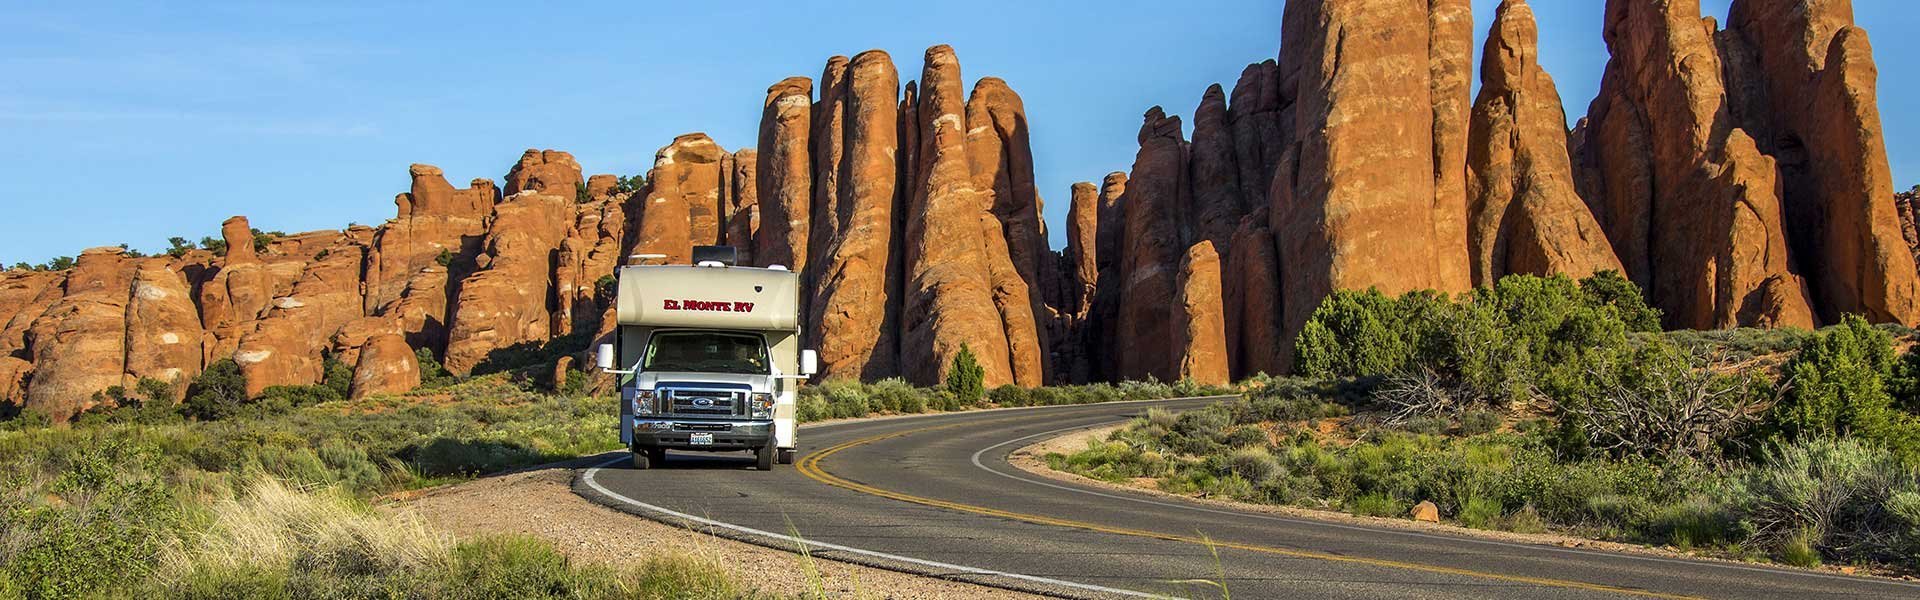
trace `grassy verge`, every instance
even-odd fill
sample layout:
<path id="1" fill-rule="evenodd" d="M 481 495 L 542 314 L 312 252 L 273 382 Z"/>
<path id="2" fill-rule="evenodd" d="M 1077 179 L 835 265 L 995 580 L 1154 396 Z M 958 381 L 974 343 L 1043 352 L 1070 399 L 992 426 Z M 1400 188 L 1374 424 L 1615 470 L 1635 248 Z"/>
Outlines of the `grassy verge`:
<path id="1" fill-rule="evenodd" d="M 506 374 L 448 381 L 406 395 L 345 402 L 321 384 L 254 399 L 232 397 L 210 376 L 195 385 L 200 401 L 181 405 L 130 402 L 117 409 L 93 411 L 66 428 L 19 419 L 0 426 L 0 599 L 122 595 L 165 597 L 465 598 L 733 598 L 751 595 L 716 566 L 685 557 L 664 555 L 638 558 L 630 569 L 574 564 L 542 541 L 513 537 L 456 541 L 411 519 L 380 515 L 367 504 L 382 495 L 622 448 L 617 438 L 615 398 L 542 395 L 528 389 L 533 383 Z M 1191 385 L 1150 383 L 1037 389 L 999 388 L 966 402 L 947 389 L 917 388 L 891 379 L 877 384 L 831 383 L 806 387 L 800 400 L 802 421 L 1008 406 L 1072 404 L 1220 392 Z"/>
<path id="2" fill-rule="evenodd" d="M 422 397 L 330 402 L 271 411 L 252 410 L 218 421 L 191 421 L 163 411 L 108 415 L 64 428 L 16 427 L 0 436 L 0 598 L 57 598 L 123 595 L 164 597 L 467 598 L 734 598 L 746 593 L 715 566 L 676 556 L 653 556 L 622 569 L 575 564 L 541 541 L 524 538 L 487 538 L 458 543 L 409 519 L 378 515 L 366 502 L 381 494 L 618 448 L 612 399 L 552 397 L 531 393 L 498 377 L 459 383 Z"/>
<path id="3" fill-rule="evenodd" d="M 1774 447 L 1751 460 L 1717 462 L 1598 456 L 1571 458 L 1555 453 L 1556 433 L 1547 419 L 1508 419 L 1498 415 L 1386 425 L 1379 414 L 1327 399 L 1349 397 L 1356 384 L 1280 379 L 1243 399 L 1180 414 L 1157 410 L 1081 451 L 1045 456 L 1052 468 L 1112 482 L 1143 483 L 1171 493 L 1339 511 L 1365 516 L 1405 517 L 1416 502 L 1433 502 L 1445 520 L 1468 527 L 1523 532 L 1553 531 L 1598 539 L 1706 550 L 1742 558 L 1808 565 L 1829 561 L 1910 572 L 1920 557 L 1920 476 L 1888 450 L 1855 440 L 1812 439 Z"/>

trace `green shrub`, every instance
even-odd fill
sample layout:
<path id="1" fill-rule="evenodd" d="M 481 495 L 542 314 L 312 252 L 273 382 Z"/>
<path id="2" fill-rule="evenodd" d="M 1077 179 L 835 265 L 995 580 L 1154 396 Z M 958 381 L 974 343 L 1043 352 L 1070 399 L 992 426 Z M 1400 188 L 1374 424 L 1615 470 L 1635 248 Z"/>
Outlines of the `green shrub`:
<path id="1" fill-rule="evenodd" d="M 1712 547 L 1732 544 L 1741 533 L 1739 520 L 1730 508 L 1720 501 L 1705 494 L 1695 494 L 1678 503 L 1666 506 L 1653 514 L 1647 528 L 1652 539 L 1681 548 Z"/>
<path id="2" fill-rule="evenodd" d="M 1321 302 L 1295 341 L 1296 372 L 1312 377 L 1377 377 L 1420 371 L 1433 372 L 1442 388 L 1469 401 L 1500 407 L 1539 391 L 1555 397 L 1576 397 L 1589 391 L 1581 366 L 1596 357 L 1622 353 L 1628 344 L 1627 331 L 1649 329 L 1658 316 L 1640 300 L 1638 291 L 1618 275 L 1603 273 L 1578 283 L 1565 277 L 1509 276 L 1490 286 L 1453 298 L 1434 292 L 1417 290 L 1393 299 L 1376 291 L 1337 291 Z"/>
<path id="3" fill-rule="evenodd" d="M 1484 410 L 1468 411 L 1461 416 L 1460 428 L 1463 435 L 1472 436 L 1495 432 L 1501 425 L 1503 418 L 1501 414 L 1497 412 Z"/>
<path id="4" fill-rule="evenodd" d="M 1460 523 L 1468 527 L 1480 529 L 1488 529 L 1495 528 L 1503 514 L 1503 508 L 1500 502 L 1494 499 L 1477 496 L 1470 496 L 1462 504 L 1456 518 Z"/>
<path id="5" fill-rule="evenodd" d="M 1661 328 L 1661 311 L 1647 305 L 1644 296 L 1637 286 L 1617 271 L 1608 270 L 1596 273 L 1580 281 L 1580 288 L 1589 306 L 1605 306 L 1613 308 L 1628 330 L 1634 332 L 1659 332 Z"/>
<path id="6" fill-rule="evenodd" d="M 962 403 L 969 405 L 975 403 L 984 397 L 984 369 L 980 365 L 967 343 L 963 342 L 952 360 L 946 379 L 946 390 Z"/>
<path id="7" fill-rule="evenodd" d="M 1032 395 L 1027 388 L 1011 384 L 1007 384 L 995 388 L 988 392 L 988 397 L 991 402 L 1002 407 L 1019 407 L 1032 405 Z"/>
<path id="8" fill-rule="evenodd" d="M 25 598 L 61 598 L 91 596 L 118 587 L 127 578 L 141 578 L 153 572 L 153 558 L 175 538 L 174 531 L 183 526 L 186 517 L 163 479 L 154 453 L 123 442 L 104 441 L 98 446 L 57 449 L 72 452 L 38 464 L 53 475 L 50 481 L 30 481 L 20 464 L 9 465 L 4 495 L 0 495 L 0 576 Z"/>
<path id="9" fill-rule="evenodd" d="M 182 406 L 184 412 L 191 417 L 203 420 L 219 420 L 238 414 L 248 403 L 249 399 L 246 394 L 246 380 L 237 363 L 229 358 L 215 361 L 193 380 L 188 389 L 188 395 Z"/>
<path id="10" fill-rule="evenodd" d="M 415 353 L 419 368 L 421 383 L 420 389 L 435 389 L 445 387 L 458 382 L 458 378 L 450 374 L 435 357 L 431 349 L 426 347 L 417 348 Z"/>
<path id="11" fill-rule="evenodd" d="M 1396 517 L 1405 516 L 1408 512 L 1409 506 L 1383 494 L 1368 494 L 1354 498 L 1347 503 L 1347 509 L 1349 513 L 1358 516 L 1385 517 Z"/>
<path id="12" fill-rule="evenodd" d="M 1913 415 L 1893 408 L 1886 381 L 1893 374 L 1895 359 L 1890 336 L 1856 316 L 1848 316 L 1841 325 L 1820 332 L 1804 343 L 1798 355 L 1785 366 L 1782 397 L 1767 415 L 1770 432 L 1783 441 L 1855 437 L 1885 446 L 1905 460 L 1920 465 L 1920 424 Z"/>
<path id="13" fill-rule="evenodd" d="M 1413 347 L 1404 334 L 1405 327 L 1399 303 L 1374 288 L 1363 291 L 1337 290 L 1323 301 L 1300 332 L 1296 346 L 1295 371 L 1309 377 L 1349 376 L 1401 372 L 1412 356 Z"/>
<path id="14" fill-rule="evenodd" d="M 1228 457 L 1228 470 L 1253 484 L 1261 485 L 1285 474 L 1283 468 L 1277 459 L 1264 447 L 1246 446 L 1233 451 Z"/>
<path id="15" fill-rule="evenodd" d="M 1804 563 L 1803 547 L 1840 561 L 1867 560 L 1906 562 L 1920 560 L 1920 474 L 1892 453 L 1855 440 L 1836 440 L 1815 438 L 1780 447 L 1769 453 L 1761 464 L 1743 473 L 1733 500 L 1746 527 L 1752 528 L 1754 541 L 1789 562 Z"/>

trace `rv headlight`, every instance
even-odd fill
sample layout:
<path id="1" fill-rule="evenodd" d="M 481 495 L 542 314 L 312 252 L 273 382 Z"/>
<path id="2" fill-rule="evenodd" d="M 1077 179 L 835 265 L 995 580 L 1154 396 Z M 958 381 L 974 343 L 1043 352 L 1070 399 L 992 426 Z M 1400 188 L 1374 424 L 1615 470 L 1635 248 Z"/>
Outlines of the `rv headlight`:
<path id="1" fill-rule="evenodd" d="M 751 416 L 755 418 L 772 418 L 775 404 L 775 398 L 772 393 L 752 393 L 750 398 Z"/>
<path id="2" fill-rule="evenodd" d="M 633 401 L 633 410 L 634 414 L 653 414 L 655 411 L 655 405 L 656 393 L 651 390 L 639 390 L 634 394 Z"/>

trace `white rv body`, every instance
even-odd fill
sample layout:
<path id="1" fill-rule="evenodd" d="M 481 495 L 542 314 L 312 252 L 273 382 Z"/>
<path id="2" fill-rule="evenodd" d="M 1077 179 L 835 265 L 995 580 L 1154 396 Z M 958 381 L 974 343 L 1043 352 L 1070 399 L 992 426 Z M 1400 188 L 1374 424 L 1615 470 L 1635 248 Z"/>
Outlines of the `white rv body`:
<path id="1" fill-rule="evenodd" d="M 618 329 L 613 347 L 600 349 L 602 367 L 621 375 L 621 438 L 635 453 L 635 467 L 645 468 L 664 458 L 665 449 L 707 451 L 754 450 L 763 470 L 773 462 L 790 463 L 795 445 L 796 387 L 812 372 L 813 352 L 800 349 L 799 275 L 780 268 L 732 267 L 716 261 L 696 265 L 623 266 L 618 272 L 617 315 Z"/>

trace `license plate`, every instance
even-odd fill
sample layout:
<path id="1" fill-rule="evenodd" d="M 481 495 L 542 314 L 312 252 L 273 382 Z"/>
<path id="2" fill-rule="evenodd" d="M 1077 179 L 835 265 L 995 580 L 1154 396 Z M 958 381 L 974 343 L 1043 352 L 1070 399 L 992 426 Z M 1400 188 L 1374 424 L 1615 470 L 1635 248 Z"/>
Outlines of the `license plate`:
<path id="1" fill-rule="evenodd" d="M 713 433 L 697 433 L 691 433 L 689 443 L 696 446 L 713 444 Z"/>

